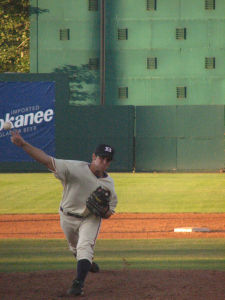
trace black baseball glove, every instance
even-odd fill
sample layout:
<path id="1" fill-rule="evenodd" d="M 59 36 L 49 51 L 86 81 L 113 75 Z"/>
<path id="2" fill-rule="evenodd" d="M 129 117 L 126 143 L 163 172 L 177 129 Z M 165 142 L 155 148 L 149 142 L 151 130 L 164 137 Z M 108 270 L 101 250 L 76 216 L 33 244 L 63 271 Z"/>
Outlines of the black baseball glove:
<path id="1" fill-rule="evenodd" d="M 109 205 L 110 191 L 108 190 L 106 190 L 99 186 L 96 190 L 92 192 L 92 193 L 87 200 L 86 205 L 90 212 L 97 216 L 99 216 L 103 218 L 105 218 L 106 214 L 107 213 L 109 209 Z"/>

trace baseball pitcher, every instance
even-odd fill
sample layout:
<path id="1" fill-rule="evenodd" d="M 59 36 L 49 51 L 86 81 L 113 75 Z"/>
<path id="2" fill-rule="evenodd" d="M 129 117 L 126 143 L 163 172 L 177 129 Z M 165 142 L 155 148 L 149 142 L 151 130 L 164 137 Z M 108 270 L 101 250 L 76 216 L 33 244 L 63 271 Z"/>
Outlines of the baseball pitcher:
<path id="1" fill-rule="evenodd" d="M 72 284 L 71 288 L 67 291 L 68 295 L 78 296 L 83 294 L 84 282 L 88 272 L 99 272 L 99 266 L 93 260 L 95 243 L 100 229 L 102 218 L 109 218 L 115 211 L 117 203 L 117 197 L 114 186 L 113 180 L 106 172 L 113 158 L 114 150 L 111 146 L 104 144 L 100 144 L 92 155 L 92 159 L 91 163 L 80 161 L 57 159 L 50 156 L 40 149 L 33 146 L 24 140 L 18 131 L 11 131 L 11 140 L 16 146 L 20 147 L 29 155 L 34 159 L 45 166 L 54 173 L 55 177 L 60 180 L 63 186 L 63 194 L 59 209 L 60 219 L 60 224 L 67 240 L 70 249 L 77 260 L 77 275 Z"/>

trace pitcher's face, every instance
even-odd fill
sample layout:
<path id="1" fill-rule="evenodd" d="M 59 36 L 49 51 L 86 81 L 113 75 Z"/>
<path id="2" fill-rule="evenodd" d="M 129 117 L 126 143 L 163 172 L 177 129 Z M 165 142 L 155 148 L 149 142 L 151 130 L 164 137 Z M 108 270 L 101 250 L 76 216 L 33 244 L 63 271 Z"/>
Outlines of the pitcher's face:
<path id="1" fill-rule="evenodd" d="M 98 171 L 103 172 L 107 170 L 110 165 L 111 161 L 109 158 L 105 157 L 97 156 L 94 154 L 93 153 L 92 159 L 92 163 Z"/>

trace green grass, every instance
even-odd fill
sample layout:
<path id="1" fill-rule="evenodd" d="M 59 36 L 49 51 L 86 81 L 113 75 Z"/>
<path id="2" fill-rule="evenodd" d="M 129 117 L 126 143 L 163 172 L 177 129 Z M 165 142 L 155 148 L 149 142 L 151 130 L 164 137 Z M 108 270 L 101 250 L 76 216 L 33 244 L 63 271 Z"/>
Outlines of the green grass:
<path id="1" fill-rule="evenodd" d="M 164 269 L 168 270 L 177 269 L 220 270 L 225 271 L 225 246 L 224 239 L 152 239 L 150 240 L 98 240 L 95 249 L 95 259 L 100 265 L 102 269 Z M 67 248 L 66 241 L 57 239 L 49 240 L 4 239 L 0 241 L 0 272 L 22 272 L 46 270 L 54 270 L 71 269 L 75 268 L 75 261 L 72 254 Z"/>
<path id="2" fill-rule="evenodd" d="M 221 212 L 225 212 L 225 187 L 224 189 L 225 174 L 215 173 L 186 173 L 178 173 L 172 174 L 166 173 L 111 173 L 114 180 L 119 201 L 117 208 L 117 212 L 162 212 L 166 213 L 181 212 L 199 212 L 204 213 Z M 17 213 L 57 213 L 62 193 L 62 186 L 59 180 L 55 179 L 54 175 L 47 173 L 18 173 L 14 174 L 0 174 L 0 214 Z"/>
<path id="3" fill-rule="evenodd" d="M 225 200 L 225 187 L 224 189 L 225 174 L 190 174 L 192 173 L 184 174 L 177 174 L 141 173 L 136 173 L 134 174 L 111 174 L 115 182 L 117 192 L 120 200 L 119 207 L 119 211 L 126 212 L 163 212 L 167 213 L 178 212 L 225 212 L 225 208 L 224 204 Z"/>

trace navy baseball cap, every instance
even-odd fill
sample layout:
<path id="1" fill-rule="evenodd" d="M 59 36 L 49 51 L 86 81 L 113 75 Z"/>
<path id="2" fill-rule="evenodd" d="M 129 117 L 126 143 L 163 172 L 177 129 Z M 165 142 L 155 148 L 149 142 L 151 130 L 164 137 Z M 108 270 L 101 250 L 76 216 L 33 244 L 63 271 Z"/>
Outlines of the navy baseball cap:
<path id="1" fill-rule="evenodd" d="M 114 152 L 115 152 L 113 148 L 109 145 L 105 144 L 101 144 L 99 145 L 98 145 L 95 151 L 96 156 L 105 157 L 110 159 L 111 161 L 113 158 Z"/>

